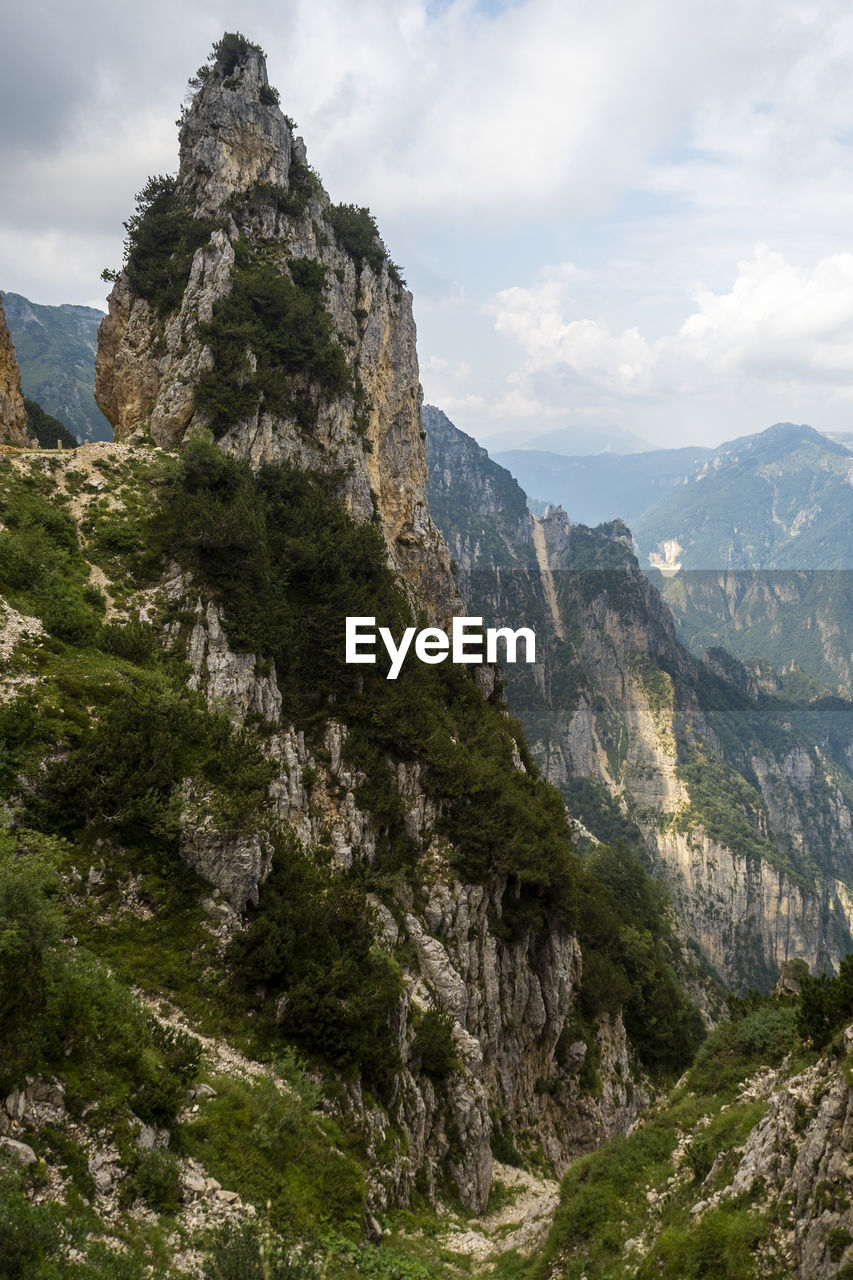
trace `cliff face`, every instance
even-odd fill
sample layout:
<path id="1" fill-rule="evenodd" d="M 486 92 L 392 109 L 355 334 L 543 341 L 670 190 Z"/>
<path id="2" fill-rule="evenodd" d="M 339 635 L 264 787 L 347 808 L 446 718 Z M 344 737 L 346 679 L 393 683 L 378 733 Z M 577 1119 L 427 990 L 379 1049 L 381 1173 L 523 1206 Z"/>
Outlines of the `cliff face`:
<path id="1" fill-rule="evenodd" d="M 378 239 L 372 222 L 351 212 L 344 229 L 318 179 L 308 167 L 304 144 L 293 132 L 268 85 L 264 57 L 248 44 L 232 56 L 222 55 L 209 69 L 181 125 L 180 166 L 174 199 L 195 236 L 205 240 L 188 259 L 186 286 L 170 311 L 135 292 L 133 270 L 120 273 L 109 299 L 109 314 L 100 328 L 95 394 L 119 441 L 148 429 L 155 444 L 177 446 L 194 427 L 211 424 L 211 413 L 197 404 L 199 383 L 218 360 L 202 328 L 234 287 L 237 254 L 261 262 L 268 280 L 291 283 L 304 261 L 318 265 L 322 281 L 322 310 L 333 335 L 323 357 L 345 361 L 345 373 L 332 387 L 321 371 L 294 374 L 290 398 L 301 411 L 292 411 L 261 391 L 247 410 L 220 432 L 222 447 L 258 465 L 288 461 L 316 472 L 334 475 L 349 511 L 359 522 L 379 518 L 392 562 L 421 604 L 442 620 L 452 615 L 456 600 L 446 550 L 431 520 L 425 498 L 426 469 L 412 299 Z M 258 369 L 269 321 L 259 313 L 258 332 L 247 337 L 239 369 L 231 376 L 238 384 Z"/>
<path id="2" fill-rule="evenodd" d="M 453 872 L 451 848 L 442 834 L 442 808 L 424 787 L 426 769 L 417 761 L 393 764 L 395 787 L 402 801 L 406 832 L 417 848 L 416 888 L 404 883 L 371 896 L 384 948 L 399 959 L 407 985 L 397 1013 L 396 1037 L 403 1059 L 392 1115 L 399 1136 L 388 1151 L 386 1111 L 365 1100 L 359 1087 L 349 1088 L 343 1110 L 360 1121 L 373 1151 L 369 1202 L 375 1213 L 408 1201 L 415 1179 L 426 1177 L 431 1188 L 441 1167 L 449 1171 L 465 1206 L 483 1211 L 492 1181 L 492 1148 L 500 1134 L 523 1147 L 536 1143 L 559 1173 L 576 1156 L 630 1127 L 650 1099 L 619 1015 L 601 1017 L 589 1045 L 574 1027 L 584 963 L 577 941 L 557 920 L 507 941 L 500 922 L 509 901 L 506 877 L 486 883 L 466 883 Z M 259 678 L 255 655 L 230 651 L 215 605 L 204 607 L 191 586 L 178 577 L 165 588 L 172 605 L 197 617 L 186 648 L 195 673 L 190 682 L 218 706 L 227 705 L 238 724 L 260 713 L 270 733 L 265 748 L 281 769 L 269 788 L 276 820 L 296 830 L 308 849 L 325 842 L 339 871 L 370 866 L 377 856 L 376 818 L 358 805 L 359 786 L 365 778 L 349 758 L 346 726 L 330 720 L 315 746 L 283 714 L 274 671 Z M 238 913 L 257 896 L 270 864 L 262 842 L 228 838 L 198 824 L 196 812 L 186 809 L 181 854 L 204 879 L 219 888 Z M 446 1080 L 431 1079 L 420 1064 L 415 1034 L 419 1018 L 429 1008 L 451 1017 L 458 1067 Z M 594 1091 L 581 1079 L 583 1064 L 594 1057 L 599 1084 Z"/>
<path id="3" fill-rule="evenodd" d="M 573 814 L 600 840 L 632 840 L 668 883 L 684 930 L 729 985 L 771 984 L 783 961 L 801 955 L 811 966 L 836 965 L 849 947 L 853 869 L 849 719 L 842 705 L 835 711 L 784 710 L 737 661 L 724 654 L 704 665 L 679 645 L 670 611 L 635 563 L 629 530 L 617 521 L 593 531 L 570 523 L 558 507 L 541 519 L 527 512 L 519 486 L 438 411 L 427 406 L 431 508 L 461 568 L 457 580 L 469 611 L 485 614 L 487 624 L 533 625 L 538 637 L 538 664 L 505 668 L 509 705 L 522 717 L 535 756 L 550 780 L 561 789 Z"/>
<path id="4" fill-rule="evenodd" d="M 26 444 L 26 413 L 21 391 L 20 373 L 13 343 L 7 325 L 1 300 L 0 302 L 0 443 L 22 446 Z"/>

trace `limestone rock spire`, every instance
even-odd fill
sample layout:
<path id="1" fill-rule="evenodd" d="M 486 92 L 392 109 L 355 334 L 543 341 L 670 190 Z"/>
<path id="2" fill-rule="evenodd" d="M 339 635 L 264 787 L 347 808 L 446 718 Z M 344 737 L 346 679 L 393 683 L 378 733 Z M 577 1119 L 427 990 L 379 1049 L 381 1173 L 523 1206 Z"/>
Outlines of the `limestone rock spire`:
<path id="1" fill-rule="evenodd" d="M 286 463 L 334 478 L 337 494 L 356 522 L 379 522 L 392 564 L 421 609 L 445 622 L 460 606 L 447 549 L 429 514 L 425 492 L 427 474 L 412 298 L 368 211 L 352 205 L 333 206 L 268 80 L 261 49 L 238 34 L 226 34 L 191 83 L 196 93 L 181 119 L 178 176 L 151 178 L 130 221 L 125 267 L 117 276 L 99 333 L 95 396 L 120 441 L 138 433 L 167 448 L 179 445 L 194 428 L 210 428 L 222 448 L 257 466 Z"/>
<path id="2" fill-rule="evenodd" d="M 265 57 L 261 48 L 236 34 L 227 34 L 215 45 L 215 56 L 190 82 L 198 87 L 191 105 L 183 114 L 180 132 L 180 166 L 178 180 L 182 190 L 194 200 L 196 217 L 209 217 L 220 212 L 226 203 L 247 192 L 259 181 L 287 190 L 293 141 L 289 122 L 278 107 L 278 93 L 269 85 Z"/>

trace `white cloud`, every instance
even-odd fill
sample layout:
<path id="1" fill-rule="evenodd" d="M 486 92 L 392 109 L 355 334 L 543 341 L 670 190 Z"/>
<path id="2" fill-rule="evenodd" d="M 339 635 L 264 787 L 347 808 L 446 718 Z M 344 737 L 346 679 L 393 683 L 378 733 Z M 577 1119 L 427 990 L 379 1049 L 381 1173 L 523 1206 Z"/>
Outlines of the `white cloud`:
<path id="1" fill-rule="evenodd" d="M 846 389 L 853 388 L 853 252 L 830 256 L 805 269 L 791 264 L 783 254 L 758 245 L 752 258 L 739 262 L 733 286 L 723 294 L 700 286 L 693 294 L 694 309 L 675 332 L 649 341 L 634 327 L 613 333 L 604 320 L 571 316 L 573 271 L 565 267 L 528 288 L 516 287 L 497 293 L 491 307 L 496 330 L 515 339 L 527 358 L 510 380 L 520 386 L 551 377 L 551 403 L 567 392 L 566 374 L 577 375 L 569 390 L 582 403 L 597 391 L 620 397 L 689 397 L 711 392 L 725 378 L 733 391 L 746 385 L 774 396 L 796 388 L 799 396 L 807 389 L 817 405 L 829 397 L 846 400 Z"/>
<path id="2" fill-rule="evenodd" d="M 610 0 L 593 8 L 558 0 L 526 0 L 491 13 L 469 0 L 453 0 L 443 7 L 366 0 L 355 9 L 347 0 L 303 1 L 286 45 L 270 42 L 287 102 L 292 98 L 315 160 L 349 187 L 360 186 L 388 211 L 482 212 L 499 221 L 559 200 L 563 209 L 595 210 L 642 177 L 646 163 L 672 140 L 683 137 L 686 123 L 709 93 L 727 94 L 733 77 L 749 63 L 754 71 L 765 30 L 766 4 L 744 6 L 732 0 L 714 7 L 682 0 Z"/>
<path id="3" fill-rule="evenodd" d="M 0 286 L 53 302 L 98 299 L 100 266 L 119 260 L 123 221 L 148 174 L 176 168 L 176 115 L 187 78 L 225 26 L 235 24 L 266 47 L 270 76 L 334 199 L 371 204 L 390 248 L 413 282 L 423 351 L 448 367 L 423 360 L 426 392 L 514 422 L 573 411 L 611 418 L 614 404 L 636 430 L 648 404 L 684 417 L 683 396 L 728 396 L 739 430 L 755 429 L 774 415 L 813 417 L 809 395 L 844 412 L 853 341 L 846 304 L 853 222 L 853 14 L 844 0 L 600 0 L 518 0 L 502 6 L 475 0 L 311 0 L 243 0 L 237 18 L 220 0 L 150 1 L 144 22 L 128 0 L 47 1 L 0 9 L 0 45 L 10 53 L 0 87 L 4 189 L 0 220 Z M 513 346 L 523 351 L 524 366 L 507 380 Z M 538 272 L 543 263 L 565 259 L 574 267 Z M 757 240 L 773 245 L 774 253 L 751 255 Z"/>

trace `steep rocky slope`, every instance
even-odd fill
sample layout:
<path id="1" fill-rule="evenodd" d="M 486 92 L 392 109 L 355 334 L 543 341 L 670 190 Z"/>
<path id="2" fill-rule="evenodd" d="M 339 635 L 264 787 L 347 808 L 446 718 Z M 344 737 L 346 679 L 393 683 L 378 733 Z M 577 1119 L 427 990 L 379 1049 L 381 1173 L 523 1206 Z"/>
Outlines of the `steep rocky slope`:
<path id="1" fill-rule="evenodd" d="M 11 336 L 8 329 L 2 303 L 0 301 L 0 442 L 15 445 L 23 445 L 26 440 L 26 412 L 21 392 L 20 372 Z"/>
<path id="2" fill-rule="evenodd" d="M 812 965 L 836 964 L 849 945 L 853 856 L 850 716 L 848 703 L 808 710 L 779 704 L 779 681 L 761 680 L 723 652 L 701 664 L 679 645 L 670 611 L 638 569 L 627 527 L 618 520 L 594 530 L 571 524 L 558 508 L 540 519 L 527 512 L 523 494 L 510 476 L 436 410 L 427 407 L 431 508 L 459 565 L 458 583 L 469 610 L 505 624 L 534 626 L 539 640 L 537 667 L 507 667 L 507 699 L 525 724 L 535 756 L 577 815 L 599 839 L 626 838 L 643 848 L 671 887 L 684 928 L 716 970 L 732 985 L 771 982 L 783 961 L 800 955 Z"/>
<path id="3" fill-rule="evenodd" d="M 794 1275 L 804 1280 L 848 1278 L 853 1262 L 851 1191 L 853 1026 L 837 1026 L 830 1042 L 804 1043 L 801 1034 L 816 986 L 801 997 L 792 992 L 736 1005 L 730 1022 L 713 1033 L 691 1070 L 653 1114 L 644 1118 L 630 1137 L 579 1162 L 566 1177 L 555 1224 L 543 1253 L 520 1273 L 531 1280 L 563 1277 L 567 1280 L 626 1280 L 630 1277 L 694 1280 L 710 1275 L 746 1280 Z"/>

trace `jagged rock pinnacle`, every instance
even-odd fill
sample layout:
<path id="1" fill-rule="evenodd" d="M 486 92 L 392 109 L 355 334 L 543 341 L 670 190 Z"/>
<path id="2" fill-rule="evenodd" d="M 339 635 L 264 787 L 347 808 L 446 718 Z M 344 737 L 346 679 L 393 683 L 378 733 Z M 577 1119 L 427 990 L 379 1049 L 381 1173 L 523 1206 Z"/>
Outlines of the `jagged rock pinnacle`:
<path id="1" fill-rule="evenodd" d="M 96 370 L 96 400 L 121 441 L 137 434 L 171 448 L 197 428 L 211 428 L 222 448 L 258 466 L 285 463 L 335 477 L 339 496 L 356 522 L 379 520 L 392 564 L 421 606 L 442 621 L 459 611 L 449 554 L 429 515 L 425 496 L 426 466 L 412 298 L 384 246 L 369 211 L 350 205 L 333 207 L 269 85 L 262 51 L 242 36 L 227 35 L 215 46 L 211 60 L 191 82 L 197 91 L 181 122 L 179 177 L 151 179 L 130 222 L 125 268 L 117 277 L 100 331 Z"/>
<path id="2" fill-rule="evenodd" d="M 181 123 L 179 184 L 195 199 L 197 216 L 209 216 L 221 210 L 226 201 L 247 191 L 259 180 L 287 189 L 293 143 L 290 127 L 277 104 L 278 94 L 270 88 L 264 55 L 257 46 L 233 36 L 225 36 L 218 46 L 220 51 L 214 62 L 202 70 L 199 88 Z"/>

